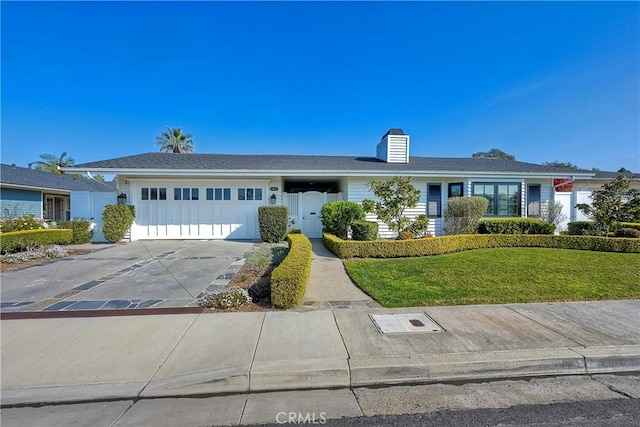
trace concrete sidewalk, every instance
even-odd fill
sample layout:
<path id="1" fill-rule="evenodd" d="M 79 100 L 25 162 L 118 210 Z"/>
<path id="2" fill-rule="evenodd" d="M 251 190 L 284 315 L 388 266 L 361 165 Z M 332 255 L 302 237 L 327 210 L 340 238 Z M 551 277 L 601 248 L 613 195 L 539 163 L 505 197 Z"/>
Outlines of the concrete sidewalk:
<path id="1" fill-rule="evenodd" d="M 339 308 L 328 310 L 246 313 L 225 313 L 1 321 L 2 385 L 2 405 L 206 395 L 301 389 L 345 388 L 368 385 L 423 383 L 460 380 L 640 371 L 640 300 L 575 303 L 518 304 L 415 308 L 411 309 Z M 441 332 L 393 333 L 383 334 L 372 320 L 371 314 L 398 314 L 425 313 L 445 330 Z"/>

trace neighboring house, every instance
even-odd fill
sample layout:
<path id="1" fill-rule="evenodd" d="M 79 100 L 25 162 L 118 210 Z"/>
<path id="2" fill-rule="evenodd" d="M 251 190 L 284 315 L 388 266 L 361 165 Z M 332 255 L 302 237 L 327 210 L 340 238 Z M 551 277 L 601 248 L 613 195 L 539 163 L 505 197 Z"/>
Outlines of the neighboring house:
<path id="1" fill-rule="evenodd" d="M 101 214 L 105 204 L 116 204 L 116 190 L 115 183 L 104 183 L 91 179 L 66 175 L 60 175 L 49 172 L 29 169 L 14 165 L 0 164 L 0 217 L 16 217 L 31 214 L 37 219 L 52 221 L 61 221 L 76 218 L 94 219 L 98 226 L 93 241 L 102 241 L 101 226 Z"/>
<path id="2" fill-rule="evenodd" d="M 622 175 L 632 180 L 631 187 L 640 190 L 640 174 L 634 173 L 623 173 L 617 172 L 595 171 L 590 179 L 578 179 L 569 183 L 568 188 L 559 188 L 566 191 L 558 191 L 555 195 L 555 199 L 563 204 L 563 212 L 567 217 L 566 223 L 576 221 L 590 220 L 583 213 L 576 208 L 576 204 L 591 204 L 591 195 L 594 190 L 601 189 L 604 184 L 612 181 L 619 176 Z"/>
<path id="3" fill-rule="evenodd" d="M 72 172 L 87 172 L 117 175 L 118 194 L 127 195 L 127 202 L 136 207 L 136 218 L 131 230 L 131 239 L 259 239 L 258 206 L 280 204 L 288 206 L 292 227 L 299 228 L 309 237 L 321 237 L 320 209 L 325 202 L 340 200 L 359 202 L 366 198 L 375 198 L 365 186 L 368 181 L 410 175 L 414 186 L 421 190 L 420 204 L 406 213 L 412 217 L 425 212 L 430 217 L 430 232 L 435 235 L 443 235 L 443 214 L 446 210 L 448 196 L 483 196 L 490 200 L 487 217 L 536 217 L 543 213 L 546 205 L 555 200 L 554 180 L 589 182 L 595 174 L 589 171 L 566 171 L 543 165 L 492 158 L 444 158 L 414 157 L 409 155 L 410 138 L 400 129 L 390 129 L 376 146 L 376 157 L 281 155 L 247 155 L 148 153 L 82 164 L 64 170 Z M 380 236 L 392 236 L 385 224 L 381 224 Z"/>

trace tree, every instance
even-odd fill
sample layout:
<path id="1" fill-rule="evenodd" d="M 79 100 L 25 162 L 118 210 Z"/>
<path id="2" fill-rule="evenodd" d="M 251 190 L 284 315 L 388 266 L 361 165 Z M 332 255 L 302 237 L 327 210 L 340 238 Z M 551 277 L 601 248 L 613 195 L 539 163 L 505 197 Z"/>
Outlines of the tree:
<path id="1" fill-rule="evenodd" d="M 377 202 L 367 199 L 363 200 L 362 205 L 366 212 L 373 212 L 377 215 L 378 219 L 387 224 L 390 230 L 399 233 L 406 230 L 411 225 L 413 221 L 404 215 L 404 210 L 417 207 L 420 197 L 420 191 L 410 183 L 411 178 L 395 177 L 386 181 L 370 181 L 365 185 L 381 200 Z"/>
<path id="2" fill-rule="evenodd" d="M 632 172 L 624 167 L 621 168 L 616 172 L 621 173 L 632 173 Z"/>
<path id="3" fill-rule="evenodd" d="M 62 152 L 60 156 L 58 157 L 52 154 L 43 154 L 39 156 L 41 160 L 32 163 L 36 165 L 36 170 L 45 171 L 54 173 L 58 174 L 62 174 L 61 168 L 72 166 L 75 164 L 75 160 L 71 157 L 68 157 L 66 152 Z"/>
<path id="4" fill-rule="evenodd" d="M 635 222 L 640 221 L 640 190 L 631 188 L 632 179 L 620 175 L 612 181 L 604 184 L 600 189 L 592 192 L 592 204 L 577 204 L 576 207 L 594 222 L 600 234 L 606 235 L 615 229 L 620 222 Z"/>
<path id="5" fill-rule="evenodd" d="M 156 139 L 156 145 L 160 146 L 160 150 L 164 152 L 183 153 L 193 153 L 194 149 L 192 137 L 190 134 L 185 134 L 181 128 L 173 128 L 167 127 L 167 130 L 161 132 L 161 133 Z"/>
<path id="6" fill-rule="evenodd" d="M 509 160 L 516 160 L 515 156 L 509 154 L 497 148 L 493 148 L 487 152 L 477 152 L 472 154 L 472 158 L 497 158 Z"/>
<path id="7" fill-rule="evenodd" d="M 100 174 L 96 174 L 94 177 L 95 180 L 101 182 L 106 182 L 105 179 L 104 175 Z"/>
<path id="8" fill-rule="evenodd" d="M 546 162 L 542 164 L 545 166 L 553 167 L 555 168 L 567 170 L 571 170 L 575 171 L 579 170 L 578 166 L 575 165 L 569 162 L 564 162 L 555 161 L 551 162 Z"/>

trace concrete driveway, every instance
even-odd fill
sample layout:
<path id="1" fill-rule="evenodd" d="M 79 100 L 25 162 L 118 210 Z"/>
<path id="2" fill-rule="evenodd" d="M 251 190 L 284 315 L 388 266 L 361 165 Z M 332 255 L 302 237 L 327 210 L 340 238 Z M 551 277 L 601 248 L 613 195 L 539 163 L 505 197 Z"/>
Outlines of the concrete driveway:
<path id="1" fill-rule="evenodd" d="M 58 311 L 120 309 L 197 306 L 197 299 L 203 292 L 223 288 L 244 263 L 245 255 L 259 244 L 255 241 L 184 241 L 137 241 L 103 248 L 99 245 L 92 245 L 92 252 L 70 257 L 20 270 L 0 274 L 0 296 L 2 312 L 27 311 Z"/>

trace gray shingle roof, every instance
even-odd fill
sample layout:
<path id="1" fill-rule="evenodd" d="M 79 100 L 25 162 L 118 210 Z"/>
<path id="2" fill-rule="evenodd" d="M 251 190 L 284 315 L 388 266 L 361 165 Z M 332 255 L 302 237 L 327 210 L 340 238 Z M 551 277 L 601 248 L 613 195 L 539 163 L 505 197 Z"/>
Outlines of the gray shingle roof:
<path id="1" fill-rule="evenodd" d="M 570 174 L 592 175 L 591 172 L 564 171 L 557 168 L 537 164 L 493 158 L 453 158 L 411 157 L 409 164 L 387 163 L 374 157 L 299 155 L 253 155 L 207 154 L 147 153 L 81 164 L 74 166 L 81 170 L 111 170 L 124 171 L 129 169 L 170 170 L 253 171 L 306 171 L 310 173 L 330 171 L 343 172 L 414 172 L 418 173 L 433 172 L 484 172 Z"/>
<path id="2" fill-rule="evenodd" d="M 52 189 L 74 191 L 109 192 L 115 191 L 115 187 L 107 183 L 103 183 L 90 179 L 79 177 L 74 177 L 67 175 L 60 175 L 49 172 L 34 170 L 6 164 L 0 164 L 0 183 L 4 185 L 26 186 L 44 189 Z"/>
<path id="3" fill-rule="evenodd" d="M 640 174 L 636 173 L 620 172 L 597 171 L 595 174 L 594 179 L 614 179 L 619 176 L 621 175 L 632 179 L 640 179 Z"/>

